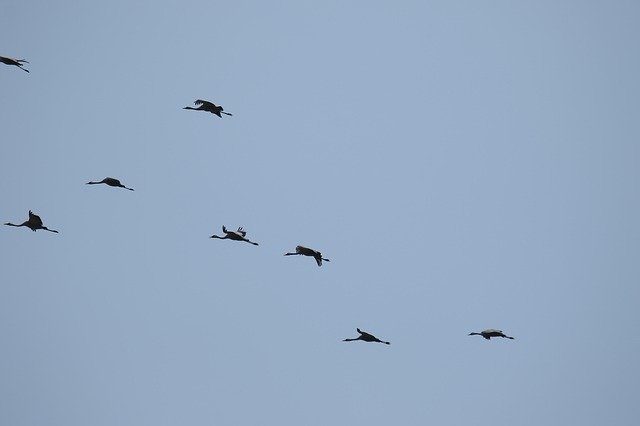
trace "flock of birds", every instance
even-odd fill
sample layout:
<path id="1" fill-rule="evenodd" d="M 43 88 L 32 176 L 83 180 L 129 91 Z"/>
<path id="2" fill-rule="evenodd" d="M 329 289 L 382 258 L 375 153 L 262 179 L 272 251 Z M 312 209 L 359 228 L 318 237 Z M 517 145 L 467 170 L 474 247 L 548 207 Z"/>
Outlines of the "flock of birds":
<path id="1" fill-rule="evenodd" d="M 233 114 L 224 111 L 223 107 L 206 100 L 199 99 L 194 102 L 197 108 L 187 106 L 182 109 L 211 112 L 221 118 L 223 114 L 231 117 Z M 4 223 L 8 226 L 19 227 L 29 227 L 32 231 L 43 230 L 55 233 L 59 231 L 45 227 L 40 217 L 29 210 L 28 214 L 29 216 L 28 220 L 20 224 Z M 246 238 L 247 233 L 241 226 L 235 231 L 229 231 L 223 224 L 222 229 L 224 236 L 213 235 L 209 238 L 218 239 L 227 239 L 235 241 L 243 241 L 256 246 L 259 244 Z M 319 267 L 322 266 L 322 262 L 330 262 L 330 260 L 323 257 L 321 252 L 311 248 L 300 245 L 297 245 L 294 252 L 284 253 L 285 256 L 299 255 L 313 257 Z M 344 339 L 345 342 L 355 341 L 374 342 L 390 345 L 390 342 L 381 340 L 369 333 L 361 330 L 357 327 L 358 337 Z M 489 340 L 493 337 L 500 337 L 510 339 L 515 339 L 513 337 L 505 335 L 502 330 L 492 329 L 487 329 L 480 332 L 473 332 L 468 335 L 478 335 Z M 87 182 L 88 185 L 105 184 L 109 186 L 123 188 L 132 191 L 135 189 L 124 186 L 118 179 L 107 177 L 100 181 L 93 181 Z M 0 62 L 17 67 L 28 73 L 30 71 L 24 68 L 24 64 L 30 63 L 24 59 L 16 59 L 8 57 L 0 56 Z"/>

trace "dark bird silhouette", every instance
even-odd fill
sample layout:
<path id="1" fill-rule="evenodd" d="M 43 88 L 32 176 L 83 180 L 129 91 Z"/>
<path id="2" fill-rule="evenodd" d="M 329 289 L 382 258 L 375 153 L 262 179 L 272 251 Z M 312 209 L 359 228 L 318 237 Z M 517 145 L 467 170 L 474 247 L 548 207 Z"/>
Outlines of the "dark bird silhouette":
<path id="1" fill-rule="evenodd" d="M 0 56 L 0 62 L 1 62 L 8 65 L 13 65 L 18 67 L 24 71 L 29 73 L 29 70 L 23 68 L 23 64 L 27 63 L 28 64 L 29 62 L 23 59 L 15 59 L 7 57 Z"/>
<path id="2" fill-rule="evenodd" d="M 131 191 L 134 191 L 134 189 L 126 187 L 127 186 L 122 185 L 120 181 L 117 179 L 109 177 L 105 177 L 102 181 L 96 182 L 91 181 L 86 183 L 91 185 L 96 184 L 105 184 L 114 187 L 119 187 L 124 188 Z"/>
<path id="3" fill-rule="evenodd" d="M 213 235 L 209 238 L 224 239 L 228 239 L 236 241 L 244 241 L 256 246 L 259 244 L 248 240 L 246 237 L 245 239 L 246 233 L 242 227 L 238 227 L 237 231 L 228 231 L 224 225 L 223 225 L 222 229 L 225 236 L 221 237 L 222 236 Z"/>
<path id="4" fill-rule="evenodd" d="M 390 345 L 390 342 L 383 341 L 370 334 L 366 332 L 361 331 L 358 327 L 357 331 L 360 335 L 359 337 L 350 339 L 344 339 L 343 341 L 347 342 L 348 341 L 354 341 L 361 340 L 367 342 L 376 342 L 383 343 L 389 345 Z"/>
<path id="5" fill-rule="evenodd" d="M 488 340 L 490 340 L 492 336 L 493 337 L 500 337 L 510 339 L 514 339 L 514 337 L 512 337 L 505 335 L 502 331 L 502 330 L 491 329 L 487 329 L 479 333 L 477 332 L 473 332 L 468 335 L 479 335 L 483 337 Z"/>
<path id="6" fill-rule="evenodd" d="M 322 255 L 319 251 L 299 245 L 297 245 L 295 253 L 284 253 L 285 256 L 297 255 L 301 255 L 314 257 L 318 265 L 318 266 L 322 266 L 322 261 L 330 262 L 330 260 L 322 257 Z"/>
<path id="7" fill-rule="evenodd" d="M 211 102 L 204 100 L 198 99 L 193 103 L 199 107 L 195 108 L 187 106 L 182 109 L 194 110 L 205 111 L 213 113 L 221 118 L 223 114 L 230 116 L 234 115 L 224 111 L 223 106 L 218 106 Z"/>
<path id="8" fill-rule="evenodd" d="M 29 228 L 34 232 L 39 229 L 42 229 L 51 232 L 58 233 L 58 231 L 56 230 L 49 229 L 43 225 L 43 223 L 40 217 L 36 215 L 31 211 L 29 211 L 29 219 L 23 223 L 19 225 L 14 224 L 10 223 L 5 223 L 5 225 L 19 227 L 25 226 Z"/>

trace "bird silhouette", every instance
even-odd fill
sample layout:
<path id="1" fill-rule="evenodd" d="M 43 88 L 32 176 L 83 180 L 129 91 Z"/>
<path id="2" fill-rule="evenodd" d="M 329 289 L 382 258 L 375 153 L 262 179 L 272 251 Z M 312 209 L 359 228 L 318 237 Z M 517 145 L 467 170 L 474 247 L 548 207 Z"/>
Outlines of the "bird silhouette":
<path id="1" fill-rule="evenodd" d="M 384 341 L 383 341 L 372 335 L 357 328 L 357 332 L 361 335 L 356 338 L 348 339 L 343 339 L 344 342 L 361 340 L 367 342 L 377 342 L 385 344 L 390 345 L 390 342 Z"/>
<path id="2" fill-rule="evenodd" d="M 119 187 L 124 188 L 131 191 L 134 191 L 134 189 L 126 187 L 127 186 L 122 185 L 120 181 L 117 179 L 109 177 L 105 177 L 102 181 L 96 182 L 91 181 L 86 183 L 91 185 L 98 184 L 105 184 L 109 186 L 115 187 Z"/>
<path id="3" fill-rule="evenodd" d="M 492 336 L 493 337 L 500 337 L 510 339 L 514 339 L 514 337 L 512 337 L 505 335 L 502 331 L 502 330 L 491 329 L 487 329 L 481 332 L 475 332 L 469 333 L 470 337 L 472 335 L 479 335 L 483 337 L 488 340 L 490 340 Z"/>
<path id="4" fill-rule="evenodd" d="M 25 226 L 29 228 L 34 232 L 39 229 L 45 230 L 51 232 L 58 233 L 57 230 L 48 229 L 47 227 L 43 226 L 43 222 L 40 217 L 36 215 L 31 211 L 29 209 L 29 219 L 21 224 L 20 225 L 9 223 L 5 223 L 5 225 L 19 227 Z"/>
<path id="5" fill-rule="evenodd" d="M 218 106 L 211 102 L 204 100 L 198 99 L 193 103 L 199 107 L 195 108 L 188 106 L 182 109 L 205 111 L 213 113 L 221 118 L 223 114 L 230 116 L 234 115 L 224 111 L 223 106 Z"/>
<path id="6" fill-rule="evenodd" d="M 0 56 L 0 62 L 1 62 L 8 65 L 13 65 L 18 67 L 24 71 L 28 73 L 30 71 L 24 68 L 23 67 L 26 62 L 28 64 L 29 62 L 23 59 L 15 59 L 7 57 Z"/>
<path id="7" fill-rule="evenodd" d="M 258 243 L 253 242 L 246 238 L 246 231 L 241 227 L 238 228 L 237 231 L 228 231 L 224 225 L 223 225 L 222 229 L 225 236 L 221 237 L 222 236 L 213 235 L 209 238 L 222 239 L 228 239 L 236 241 L 242 241 L 247 242 L 253 245 L 258 245 Z"/>
<path id="8" fill-rule="evenodd" d="M 285 256 L 297 255 L 301 255 L 314 257 L 318 265 L 318 266 L 322 266 L 322 261 L 330 262 L 330 260 L 322 257 L 322 254 L 318 251 L 304 246 L 298 245 L 295 253 L 284 253 Z"/>

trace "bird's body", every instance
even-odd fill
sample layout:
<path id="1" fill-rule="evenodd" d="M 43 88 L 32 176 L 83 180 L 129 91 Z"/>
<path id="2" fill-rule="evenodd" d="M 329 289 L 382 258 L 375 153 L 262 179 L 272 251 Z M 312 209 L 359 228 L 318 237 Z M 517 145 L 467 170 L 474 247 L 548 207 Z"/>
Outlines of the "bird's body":
<path id="1" fill-rule="evenodd" d="M 318 266 L 322 266 L 322 261 L 330 262 L 330 260 L 322 257 L 321 252 L 304 246 L 298 245 L 295 253 L 285 253 L 285 256 L 297 255 L 301 255 L 314 257 L 318 265 Z"/>
<path id="2" fill-rule="evenodd" d="M 23 59 L 15 59 L 7 57 L 0 56 L 0 62 L 1 62 L 8 65 L 13 65 L 18 67 L 24 71 L 28 72 L 30 71 L 24 68 L 23 69 L 24 64 L 29 62 Z"/>
<path id="3" fill-rule="evenodd" d="M 51 232 L 58 233 L 57 230 L 48 229 L 47 227 L 43 226 L 43 222 L 40 217 L 36 215 L 31 211 L 29 209 L 29 219 L 21 224 L 20 225 L 9 223 L 5 223 L 5 225 L 19 227 L 25 226 L 29 228 L 34 232 L 39 229 L 45 230 Z"/>
<path id="4" fill-rule="evenodd" d="M 514 337 L 511 337 L 506 335 L 501 331 L 503 330 L 491 329 L 487 329 L 483 331 L 478 333 L 479 332 L 473 332 L 468 335 L 479 335 L 483 337 L 488 340 L 490 340 L 492 336 L 493 337 L 500 337 L 510 339 L 514 339 Z"/>
<path id="5" fill-rule="evenodd" d="M 199 107 L 195 108 L 187 106 L 182 109 L 195 110 L 211 112 L 221 118 L 222 118 L 222 114 L 229 115 L 227 116 L 232 116 L 233 114 L 224 111 L 223 106 L 218 106 L 211 102 L 204 100 L 198 99 L 193 103 Z"/>
<path id="6" fill-rule="evenodd" d="M 367 342 L 376 342 L 385 344 L 389 345 L 390 343 L 391 342 L 383 341 L 381 340 L 369 333 L 362 331 L 358 328 L 357 327 L 357 332 L 361 335 L 356 338 L 349 339 L 345 339 L 342 341 L 354 341 L 361 340 Z"/>
<path id="7" fill-rule="evenodd" d="M 126 187 L 127 186 L 122 185 L 120 181 L 117 179 L 109 177 L 102 179 L 102 181 L 96 182 L 91 181 L 86 183 L 91 185 L 96 184 L 105 184 L 109 186 L 116 187 L 120 187 L 128 190 L 133 191 L 134 189 Z"/>
<path id="8" fill-rule="evenodd" d="M 209 238 L 222 239 L 228 239 L 236 241 L 242 241 L 247 242 L 253 245 L 258 245 L 258 243 L 253 242 L 246 238 L 246 231 L 241 227 L 238 228 L 237 231 L 228 231 L 223 224 L 222 230 L 225 235 L 223 237 L 215 235 L 213 235 Z"/>

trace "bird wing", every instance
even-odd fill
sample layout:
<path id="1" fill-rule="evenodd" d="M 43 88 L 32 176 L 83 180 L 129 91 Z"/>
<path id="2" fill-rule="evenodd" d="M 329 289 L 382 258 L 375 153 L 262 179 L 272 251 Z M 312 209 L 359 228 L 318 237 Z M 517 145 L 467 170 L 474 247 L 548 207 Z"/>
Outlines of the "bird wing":
<path id="1" fill-rule="evenodd" d="M 215 104 L 212 103 L 208 101 L 199 99 L 195 101 L 194 104 L 200 106 L 198 105 L 202 105 L 211 107 L 215 107 Z"/>
<path id="2" fill-rule="evenodd" d="M 30 211 L 29 212 L 29 222 L 38 226 L 42 226 L 43 224 L 42 220 L 41 219 L 38 215 L 36 215 Z"/>
<path id="3" fill-rule="evenodd" d="M 246 232 L 242 227 L 239 227 L 236 232 L 243 237 L 245 237 L 247 233 Z"/>
<path id="4" fill-rule="evenodd" d="M 314 256 L 316 252 L 314 249 L 310 249 L 309 247 L 301 246 L 296 246 L 296 253 L 300 253 L 305 255 L 308 256 Z"/>

